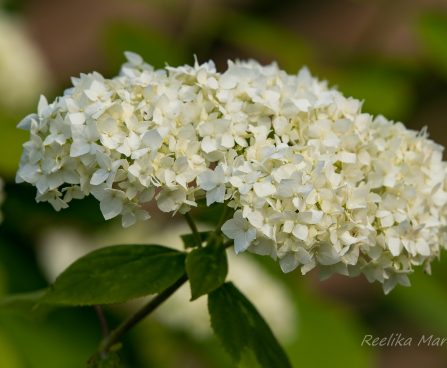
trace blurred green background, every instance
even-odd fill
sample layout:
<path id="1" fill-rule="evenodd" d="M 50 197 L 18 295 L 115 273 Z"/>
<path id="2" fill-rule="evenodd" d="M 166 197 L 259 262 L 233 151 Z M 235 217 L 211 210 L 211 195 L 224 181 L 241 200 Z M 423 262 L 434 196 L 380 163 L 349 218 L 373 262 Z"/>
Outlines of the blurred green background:
<path id="1" fill-rule="evenodd" d="M 107 245 L 116 240 L 146 242 L 156 239 L 171 246 L 170 227 L 181 226 L 182 219 L 158 217 L 156 226 L 121 230 L 118 222 L 104 223 L 95 200 L 76 201 L 66 210 L 57 214 L 46 204 L 35 204 L 33 187 L 14 184 L 14 175 L 26 134 L 14 128 L 23 116 L 35 110 L 40 92 L 52 99 L 69 86 L 71 76 L 95 70 L 107 76 L 115 75 L 123 61 L 123 51 L 130 50 L 141 54 L 147 62 L 159 67 L 193 62 L 193 54 L 201 61 L 214 59 L 219 70 L 225 68 L 227 58 L 254 58 L 266 63 L 274 60 L 291 74 L 306 64 L 315 75 L 339 87 L 344 93 L 365 100 L 363 110 L 398 120 L 415 129 L 427 126 L 432 139 L 447 146 L 447 2 L 443 0 L 300 1 L 210 0 L 83 0 L 71 1 L 49 0 L 0 0 L 0 175 L 5 183 L 5 200 L 2 206 L 3 221 L 0 227 L 0 296 L 44 288 L 64 265 L 95 245 Z M 422 335 L 447 336 L 447 257 L 433 265 L 432 277 L 417 271 L 411 278 L 412 288 L 399 287 L 385 298 L 379 285 L 369 285 L 363 278 L 353 279 L 334 277 L 321 283 L 316 272 L 304 277 L 297 272 L 284 276 L 272 260 L 242 254 L 264 275 L 266 282 L 248 272 L 234 272 L 249 282 L 254 305 L 266 303 L 270 322 L 288 325 L 289 331 L 281 338 L 295 367 L 447 367 L 447 348 L 414 345 L 410 348 L 360 346 L 365 334 L 383 337 L 398 333 L 417 339 Z M 0 306 L 0 368 L 81 368 L 100 340 L 100 331 L 94 311 L 89 308 L 29 312 L 25 301 Z M 219 344 L 208 332 L 198 333 L 200 324 L 207 320 L 185 312 L 186 326 L 176 322 L 175 313 L 168 310 L 164 317 L 149 319 L 126 337 L 123 358 L 126 367 L 173 367 L 192 368 L 232 366 Z M 111 324 L 115 324 L 133 305 L 109 307 L 106 311 Z M 212 213 L 195 213 L 203 220 L 202 227 L 212 224 Z M 186 311 L 187 299 L 169 310 Z M 288 297 L 271 301 L 279 293 Z"/>

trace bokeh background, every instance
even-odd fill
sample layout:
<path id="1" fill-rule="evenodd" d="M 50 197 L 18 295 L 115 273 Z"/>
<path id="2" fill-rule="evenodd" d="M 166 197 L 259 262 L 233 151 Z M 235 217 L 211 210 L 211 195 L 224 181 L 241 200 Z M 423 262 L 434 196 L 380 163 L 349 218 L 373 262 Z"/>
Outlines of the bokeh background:
<path id="1" fill-rule="evenodd" d="M 432 139 L 447 146 L 447 0 L 353 0 L 283 1 L 227 0 L 17 0 L 2 0 L 0 6 L 0 174 L 5 184 L 5 199 L 1 207 L 3 221 L 0 226 L 0 296 L 42 289 L 71 261 L 95 247 L 128 242 L 155 242 L 178 247 L 177 234 L 187 231 L 182 219 L 155 214 L 151 224 L 143 224 L 122 231 L 119 222 L 104 223 L 95 200 L 76 201 L 66 210 L 57 214 L 48 204 L 35 204 L 33 187 L 14 184 L 14 176 L 26 134 L 14 128 L 24 115 L 34 111 L 41 92 L 51 100 L 69 86 L 71 76 L 95 70 L 109 77 L 117 74 L 125 49 L 140 53 L 146 61 L 158 67 L 193 62 L 193 54 L 201 61 L 214 59 L 219 69 L 225 68 L 227 58 L 254 58 L 266 63 L 274 61 L 293 74 L 303 65 L 347 94 L 364 100 L 365 111 L 402 121 L 409 127 L 417 129 L 427 126 Z M 370 285 L 363 278 L 351 279 L 337 276 L 320 283 L 317 270 L 304 278 L 297 272 L 283 276 L 275 262 L 246 254 L 231 258 L 231 277 L 261 310 L 282 342 L 295 367 L 447 367 L 447 347 L 418 347 L 416 343 L 421 335 L 447 337 L 447 254 L 434 264 L 432 277 L 417 271 L 411 278 L 412 288 L 399 287 L 385 297 L 379 285 Z M 20 303 L 0 306 L 0 368 L 81 368 L 100 340 L 100 331 L 94 311 L 90 308 L 29 312 Z M 185 368 L 232 367 L 231 363 L 209 330 L 204 298 L 190 307 L 186 288 L 173 301 L 126 336 L 122 359 L 127 367 Z M 393 333 L 415 338 L 412 348 L 360 346 L 365 334 L 383 337 Z M 105 310 L 112 326 L 142 300 L 130 304 L 114 306 Z M 203 228 L 210 227 L 219 211 L 218 207 L 195 213 Z M 251 362 L 245 362 L 246 367 L 255 367 Z"/>

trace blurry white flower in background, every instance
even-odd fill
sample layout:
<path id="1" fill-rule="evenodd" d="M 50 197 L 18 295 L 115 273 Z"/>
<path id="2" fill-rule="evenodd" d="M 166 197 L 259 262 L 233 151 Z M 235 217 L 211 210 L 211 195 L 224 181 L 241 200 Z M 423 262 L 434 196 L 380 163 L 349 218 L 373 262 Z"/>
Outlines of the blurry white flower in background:
<path id="1" fill-rule="evenodd" d="M 0 11 L 0 108 L 10 110 L 25 108 L 36 101 L 36 96 L 38 96 L 44 91 L 48 89 L 50 82 L 49 73 L 44 62 L 43 57 L 30 38 L 20 21 Z"/>
<path id="2" fill-rule="evenodd" d="M 40 264 L 49 281 L 53 281 L 59 274 L 75 260 L 94 249 L 96 244 L 103 246 L 113 244 L 139 243 L 158 244 L 164 245 L 178 249 L 182 249 L 180 235 L 190 232 L 189 228 L 182 223 L 164 226 L 156 221 L 136 225 L 128 229 L 117 228 L 90 237 L 82 234 L 77 229 L 67 228 L 54 228 L 47 232 L 41 239 L 38 254 Z M 270 275 L 247 254 L 235 255 L 231 250 L 228 254 L 229 272 L 227 280 L 233 282 L 253 303 L 271 327 L 277 337 L 283 342 L 293 341 L 297 333 L 297 322 L 296 307 L 286 288 L 281 282 Z M 190 292 L 189 283 L 182 287 L 154 313 L 154 317 L 164 325 L 181 330 L 198 339 L 204 339 L 212 336 L 207 307 L 207 300 L 206 295 L 190 303 Z M 146 300 L 138 299 L 138 305 Z"/>

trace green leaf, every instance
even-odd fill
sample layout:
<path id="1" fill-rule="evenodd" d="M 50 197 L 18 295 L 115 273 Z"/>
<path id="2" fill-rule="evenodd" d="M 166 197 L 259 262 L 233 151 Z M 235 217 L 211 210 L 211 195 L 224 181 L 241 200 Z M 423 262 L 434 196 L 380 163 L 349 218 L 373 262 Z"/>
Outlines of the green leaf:
<path id="1" fill-rule="evenodd" d="M 184 248 L 191 248 L 196 247 L 195 239 L 193 234 L 185 234 L 180 236 L 183 242 L 184 246 Z M 202 231 L 204 232 L 199 232 L 199 233 L 202 243 L 206 241 L 211 233 L 213 232 L 211 231 Z"/>
<path id="2" fill-rule="evenodd" d="M 26 293 L 22 293 L 9 295 L 0 298 L 0 311 L 9 311 L 15 314 L 32 318 L 37 319 L 46 317 L 48 313 L 54 309 L 55 305 L 48 305 L 40 303 L 42 296 L 46 293 L 46 289 Z"/>
<path id="3" fill-rule="evenodd" d="M 44 290 L 40 290 L 34 291 L 27 293 L 21 293 L 17 294 L 7 295 L 1 298 L 0 299 L 0 309 L 15 309 L 19 307 L 31 308 L 38 304 L 39 299 L 45 294 L 46 290 L 45 288 Z"/>
<path id="4" fill-rule="evenodd" d="M 185 255 L 176 250 L 156 245 L 119 245 L 99 249 L 79 259 L 66 269 L 56 280 L 54 284 L 44 296 L 42 302 L 49 303 L 71 305 L 88 305 L 118 303 L 126 301 L 130 299 L 160 292 L 170 286 L 181 277 L 184 272 Z"/>
<path id="5" fill-rule="evenodd" d="M 187 255 L 186 262 L 186 271 L 190 281 L 191 289 L 191 301 L 214 290 L 224 283 L 228 270 L 227 258 L 224 247 L 219 244 L 213 244 L 203 248 L 197 248 Z"/>
<path id="6" fill-rule="evenodd" d="M 286 368 L 291 366 L 288 358 L 265 321 L 248 299 L 231 283 L 226 283 L 208 295 L 208 307 L 211 318 L 211 324 L 214 331 L 221 341 L 226 349 L 235 361 L 239 362 L 245 353 L 245 349 L 252 350 L 261 366 L 266 368 L 277 367 Z"/>

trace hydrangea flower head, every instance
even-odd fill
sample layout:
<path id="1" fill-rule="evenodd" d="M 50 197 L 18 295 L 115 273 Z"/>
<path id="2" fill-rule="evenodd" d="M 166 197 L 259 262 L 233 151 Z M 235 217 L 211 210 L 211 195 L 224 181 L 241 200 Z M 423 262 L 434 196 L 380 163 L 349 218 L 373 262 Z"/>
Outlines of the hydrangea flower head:
<path id="1" fill-rule="evenodd" d="M 447 205 L 447 165 L 442 160 L 442 147 L 429 140 L 425 131 L 417 132 L 379 116 L 363 113 L 360 101 L 343 95 L 314 78 L 305 67 L 295 75 L 287 74 L 274 64 L 263 66 L 255 62 L 229 62 L 227 71 L 219 73 L 212 62 L 156 70 L 135 54 L 127 53 L 127 60 L 117 77 L 108 80 L 96 72 L 73 79 L 73 87 L 50 104 L 42 97 L 36 113 L 25 118 L 18 126 L 30 131 L 30 139 L 25 145 L 17 179 L 37 186 L 37 201 L 48 201 L 57 209 L 65 208 L 72 199 L 92 195 L 99 200 L 102 213 L 107 220 L 121 214 L 124 227 L 149 216 L 143 205 L 154 199 L 162 212 L 185 213 L 195 206 L 199 198 L 206 197 L 207 205 L 224 202 L 234 210 L 234 216 L 223 225 L 222 230 L 227 237 L 234 240 L 236 252 L 249 251 L 278 259 L 284 273 L 299 267 L 303 274 L 318 266 L 326 276 L 337 273 L 353 276 L 363 273 L 370 281 L 380 281 L 388 293 L 397 283 L 408 284 L 407 274 L 420 264 L 429 270 L 430 263 L 446 245 Z"/>

